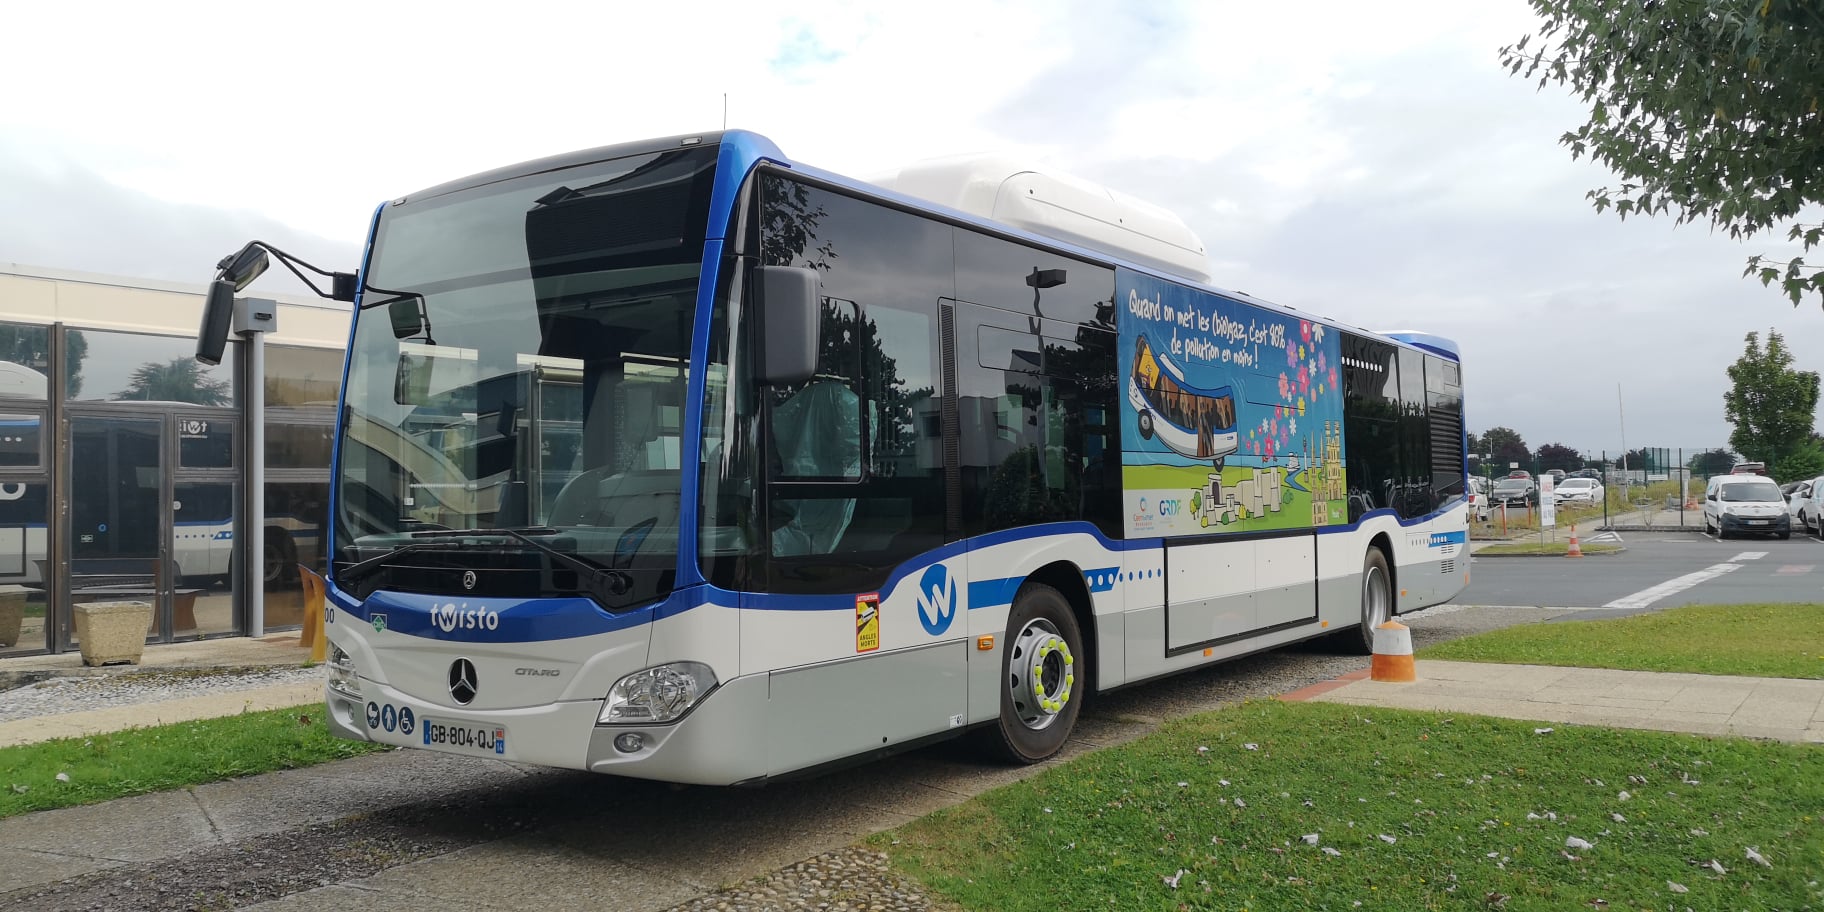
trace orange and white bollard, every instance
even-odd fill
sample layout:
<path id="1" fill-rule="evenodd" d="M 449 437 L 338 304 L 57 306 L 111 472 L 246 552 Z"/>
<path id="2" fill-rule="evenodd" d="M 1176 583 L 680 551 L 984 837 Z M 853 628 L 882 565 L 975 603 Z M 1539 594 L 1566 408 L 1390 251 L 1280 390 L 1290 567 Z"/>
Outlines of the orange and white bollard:
<path id="1" fill-rule="evenodd" d="M 1409 627 L 1391 619 L 1375 627 L 1373 652 L 1371 662 L 1371 680 L 1379 682 L 1408 683 L 1416 681 L 1416 670 Z"/>
<path id="2" fill-rule="evenodd" d="M 1579 542 L 1576 533 L 1575 523 L 1573 524 L 1567 549 L 1566 557 L 1573 558 L 1580 558 L 1584 556 L 1580 548 Z"/>

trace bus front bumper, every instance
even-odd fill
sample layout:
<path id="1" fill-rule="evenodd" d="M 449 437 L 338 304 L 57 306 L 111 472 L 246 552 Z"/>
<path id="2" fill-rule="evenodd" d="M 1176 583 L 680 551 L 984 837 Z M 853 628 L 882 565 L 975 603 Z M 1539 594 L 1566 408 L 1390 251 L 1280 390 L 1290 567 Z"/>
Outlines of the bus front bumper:
<path id="1" fill-rule="evenodd" d="M 374 681 L 361 678 L 359 699 L 334 688 L 326 688 L 328 726 L 337 737 L 461 755 L 689 784 L 728 785 L 767 776 L 767 675 L 752 675 L 720 683 L 674 723 L 597 725 L 603 700 L 562 701 L 540 706 L 491 711 L 466 711 L 421 701 Z"/>

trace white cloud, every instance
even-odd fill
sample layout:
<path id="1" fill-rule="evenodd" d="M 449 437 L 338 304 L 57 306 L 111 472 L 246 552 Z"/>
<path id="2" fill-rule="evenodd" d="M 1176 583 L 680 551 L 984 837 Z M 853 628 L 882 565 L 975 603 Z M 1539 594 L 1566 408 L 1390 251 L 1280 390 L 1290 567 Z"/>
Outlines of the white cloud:
<path id="1" fill-rule="evenodd" d="M 1508 424 L 1536 443 L 1554 439 L 1591 449 L 1619 447 L 1610 400 L 1617 380 L 1627 393 L 1631 444 L 1721 445 L 1720 393 L 1744 332 L 1778 325 L 1810 369 L 1824 354 L 1824 315 L 1737 279 L 1744 257 L 1777 242 L 1733 243 L 1665 220 L 1624 223 L 1590 212 L 1583 191 L 1608 182 L 1600 168 L 1570 161 L 1556 138 L 1582 118 L 1574 100 L 1502 73 L 1495 52 L 1535 26 L 1526 4 L 1169 2 L 1134 4 L 1024 0 L 875 5 L 819 0 L 780 10 L 743 1 L 664 5 L 327 2 L 288 9 L 214 1 L 170 6 L 117 2 L 27 5 L 10 11 L 0 80 L 13 87 L 0 126 L 0 259 L 178 277 L 195 276 L 251 230 L 349 266 L 376 202 L 477 171 L 575 149 L 720 127 L 727 97 L 728 124 L 764 132 L 795 158 L 844 174 L 877 174 L 922 157 L 990 150 L 1029 155 L 1179 211 L 1204 237 L 1219 283 L 1356 323 L 1415 325 L 1458 337 L 1471 357 L 1471 427 Z M 100 220 L 121 240 L 98 246 L 82 234 Z M 1558 325 L 1589 330 L 1543 342 Z"/>

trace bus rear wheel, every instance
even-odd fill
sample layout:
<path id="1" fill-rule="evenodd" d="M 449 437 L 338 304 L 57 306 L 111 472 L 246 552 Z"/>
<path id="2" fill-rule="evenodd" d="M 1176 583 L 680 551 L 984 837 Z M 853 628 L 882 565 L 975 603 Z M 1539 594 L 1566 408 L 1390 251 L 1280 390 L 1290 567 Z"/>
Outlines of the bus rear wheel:
<path id="1" fill-rule="evenodd" d="M 995 757 L 1014 763 L 1031 764 L 1045 760 L 1060 751 L 1074 728 L 1087 687 L 1080 629 L 1068 602 L 1054 587 L 1030 582 L 1019 591 L 1009 615 L 1002 661 L 1000 712 L 997 723 L 981 732 L 982 745 Z"/>
<path id="2" fill-rule="evenodd" d="M 1365 554 L 1362 576 L 1360 619 L 1357 629 L 1339 634 L 1343 644 L 1351 653 L 1365 655 L 1373 653 L 1375 627 L 1393 618 L 1393 601 L 1392 580 L 1385 555 L 1378 547 L 1370 547 Z"/>

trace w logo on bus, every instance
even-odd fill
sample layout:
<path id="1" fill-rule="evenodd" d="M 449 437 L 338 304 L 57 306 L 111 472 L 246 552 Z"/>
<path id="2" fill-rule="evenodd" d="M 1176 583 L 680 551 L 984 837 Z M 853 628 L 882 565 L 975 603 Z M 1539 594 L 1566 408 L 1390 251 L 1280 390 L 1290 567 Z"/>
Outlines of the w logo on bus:
<path id="1" fill-rule="evenodd" d="M 948 629 L 957 611 L 957 598 L 956 583 L 943 564 L 939 563 L 928 568 L 920 579 L 916 595 L 920 621 L 926 631 L 933 635 L 940 635 Z"/>

